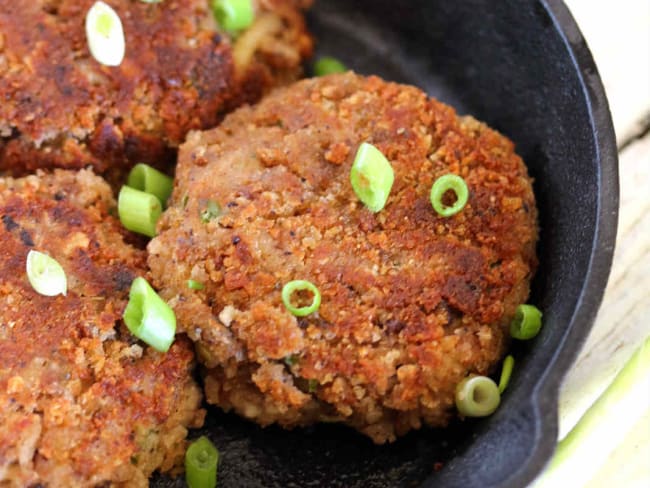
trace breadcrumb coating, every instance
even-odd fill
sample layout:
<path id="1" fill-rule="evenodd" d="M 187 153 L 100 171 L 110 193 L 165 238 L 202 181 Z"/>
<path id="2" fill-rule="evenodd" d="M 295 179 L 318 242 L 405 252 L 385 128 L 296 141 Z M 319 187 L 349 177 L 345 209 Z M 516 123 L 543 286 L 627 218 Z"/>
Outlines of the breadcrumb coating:
<path id="1" fill-rule="evenodd" d="M 518 305 L 526 300 L 536 263 L 537 214 L 530 176 L 510 140 L 471 117 L 458 117 L 453 109 L 429 97 L 418 88 L 349 73 L 302 81 L 271 94 L 257 105 L 236 110 L 215 130 L 191 133 L 181 148 L 172 202 L 159 223 L 159 235 L 150 242 L 148 261 L 156 286 L 175 309 L 181 327 L 195 343 L 206 372 L 207 401 L 264 425 L 276 423 L 289 428 L 321 421 L 346 423 L 382 444 L 423 425 L 444 426 L 454 414 L 454 389 L 470 373 L 489 374 L 501 358 L 508 343 L 508 326 Z M 349 173 L 357 149 L 362 142 L 374 144 L 389 160 L 396 175 L 385 209 L 375 214 L 363 206 L 351 187 Z M 448 219 L 435 214 L 428 196 L 436 178 L 449 172 L 462 176 L 469 187 L 469 201 L 461 212 Z M 306 279 L 318 286 L 323 299 L 318 313 L 301 319 L 291 315 L 282 304 L 281 291 L 285 283 L 297 279 Z M 219 204 L 221 214 L 207 220 L 202 213 L 211 200 Z M 204 284 L 202 291 L 187 288 L 188 278 Z"/>
<path id="2" fill-rule="evenodd" d="M 0 386 L 0 486 L 22 487 L 26 486 L 73 487 L 105 485 L 131 487 L 148 487 L 148 476 L 155 470 L 169 471 L 183 460 L 187 428 L 202 425 L 204 411 L 200 409 L 201 393 L 192 376 L 194 357 L 191 343 L 180 335 L 168 353 L 160 354 L 130 335 L 121 319 L 133 278 L 145 274 L 145 253 L 125 243 L 120 223 L 108 214 L 115 204 L 108 184 L 88 170 L 73 172 L 58 170 L 53 174 L 38 174 L 20 179 L 0 178 Z M 26 254 L 34 248 L 55 258 L 67 273 L 68 289 L 67 296 L 45 297 L 31 288 L 25 272 Z"/>
<path id="3" fill-rule="evenodd" d="M 95 0 L 39 0 L 28 2 L 0 1 L 0 171 L 21 175 L 47 168 L 81 169 L 90 166 L 116 186 L 135 163 L 144 162 L 167 170 L 174 161 L 177 148 L 189 130 L 211 128 L 230 110 L 243 103 L 253 102 L 272 87 L 297 78 L 302 73 L 301 64 L 311 53 L 312 41 L 306 30 L 301 8 L 308 6 L 292 0 L 260 0 L 255 2 L 256 22 L 235 39 L 229 33 L 220 32 L 206 0 L 179 0 L 154 3 L 126 0 L 112 0 L 110 4 L 121 18 L 126 40 L 126 56 L 119 67 L 102 66 L 90 55 L 85 34 L 85 15 Z"/>

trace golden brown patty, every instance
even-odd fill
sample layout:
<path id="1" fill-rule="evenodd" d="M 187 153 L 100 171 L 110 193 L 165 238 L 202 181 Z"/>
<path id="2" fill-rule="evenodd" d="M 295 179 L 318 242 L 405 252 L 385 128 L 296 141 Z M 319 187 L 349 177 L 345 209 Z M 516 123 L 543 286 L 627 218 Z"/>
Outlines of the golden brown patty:
<path id="1" fill-rule="evenodd" d="M 289 427 L 320 421 L 338 421 L 354 426 L 380 444 L 423 424 L 444 426 L 454 411 L 454 388 L 469 373 L 488 374 L 503 354 L 507 341 L 507 327 L 518 304 L 525 301 L 536 260 L 537 214 L 529 175 L 509 140 L 471 117 L 458 117 L 452 108 L 432 99 L 417 88 L 349 74 L 303 81 L 273 93 L 257 106 L 243 108 L 227 117 L 218 129 L 191 133 L 181 149 L 172 203 L 159 224 L 160 235 L 149 243 L 149 262 L 156 284 L 175 308 L 181 327 L 198 345 L 199 358 L 207 366 L 206 391 L 208 401 L 265 425 L 274 422 Z M 365 141 L 374 144 L 388 157 L 395 171 L 395 182 L 385 209 L 374 214 L 361 204 L 351 187 L 349 173 L 358 146 Z M 436 215 L 428 198 L 435 178 L 450 172 L 463 176 L 470 189 L 469 201 L 463 211 L 449 219 Z M 283 284 L 296 279 L 311 280 L 323 293 L 319 313 L 298 319 L 285 310 L 280 296 Z M 221 206 L 222 215 L 206 222 L 204 210 L 212 199 Z M 206 285 L 199 292 L 186 288 L 188 278 Z"/>
<path id="2" fill-rule="evenodd" d="M 102 67 L 89 53 L 84 27 L 85 15 L 94 0 L 40 0 L 29 2 L 0 0 L 0 170 L 19 175 L 41 168 L 82 168 L 90 165 L 116 183 L 135 162 L 146 162 L 161 167 L 173 162 L 176 149 L 188 130 L 213 127 L 227 111 L 244 102 L 254 101 L 271 87 L 296 78 L 301 72 L 301 61 L 311 53 L 311 39 L 306 31 L 299 3 L 293 0 L 259 0 L 256 4 L 256 23 L 240 36 L 233 47 L 227 33 L 219 33 L 207 0 L 179 0 L 151 4 L 132 0 L 114 0 L 109 2 L 122 19 L 126 40 L 126 56 L 120 67 Z"/>
<path id="3" fill-rule="evenodd" d="M 20 179 L 0 179 L 0 486 L 80 487 L 112 482 L 111 486 L 145 487 L 150 473 L 156 469 L 168 471 L 183 458 L 187 428 L 202 424 L 201 394 L 191 375 L 194 360 L 190 341 L 180 335 L 168 353 L 161 354 L 139 342 L 126 331 L 121 319 L 133 278 L 144 273 L 145 253 L 124 243 L 120 224 L 107 213 L 114 205 L 108 184 L 86 169 L 77 173 L 58 171 L 51 175 L 41 174 Z M 68 296 L 45 297 L 32 290 L 25 272 L 26 254 L 33 248 L 55 257 L 67 273 Z"/>

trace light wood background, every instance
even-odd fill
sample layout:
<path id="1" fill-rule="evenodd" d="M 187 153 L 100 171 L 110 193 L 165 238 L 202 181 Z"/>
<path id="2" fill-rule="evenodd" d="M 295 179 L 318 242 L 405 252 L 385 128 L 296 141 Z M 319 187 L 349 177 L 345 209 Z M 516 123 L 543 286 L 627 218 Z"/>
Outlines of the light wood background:
<path id="1" fill-rule="evenodd" d="M 621 204 L 614 262 L 602 305 L 590 336 L 577 360 L 565 379 L 560 396 L 560 438 L 570 430 L 590 404 L 598 397 L 639 344 L 650 334 L 650 0 L 565 0 L 589 45 L 601 75 L 608 97 L 618 141 Z M 588 488 L 650 488 L 650 376 L 647 380 L 646 414 L 629 433 L 624 443 L 614 449 L 606 464 L 597 468 Z M 589 448 L 609 448 L 609 446 L 590 446 Z"/>

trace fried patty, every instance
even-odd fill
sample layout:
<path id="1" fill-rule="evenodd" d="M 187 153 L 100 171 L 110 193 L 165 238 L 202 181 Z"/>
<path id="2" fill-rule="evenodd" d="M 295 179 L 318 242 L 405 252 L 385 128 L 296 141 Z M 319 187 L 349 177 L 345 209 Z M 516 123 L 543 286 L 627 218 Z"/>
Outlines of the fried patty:
<path id="1" fill-rule="evenodd" d="M 0 404 L 0 486 L 44 486 L 51 487 L 109 486 L 147 487 L 149 475 L 155 470 L 169 471 L 183 459 L 187 428 L 201 424 L 205 413 L 200 408 L 201 392 L 191 376 L 194 360 L 191 342 L 180 335 L 166 355 L 156 352 L 130 335 L 121 321 L 132 280 L 145 272 L 145 253 L 124 243 L 122 226 L 108 213 L 115 205 L 108 184 L 86 169 L 76 173 L 59 170 L 52 175 L 39 174 L 21 179 L 0 178 Z M 29 284 L 25 269 L 26 255 L 32 248 L 54 257 L 65 270 L 69 288 L 66 296 L 47 297 L 38 294 Z"/>
<path id="2" fill-rule="evenodd" d="M 277 423 L 288 428 L 320 421 L 343 422 L 382 443 L 423 425 L 444 426 L 454 414 L 454 389 L 468 373 L 489 374 L 502 356 L 509 340 L 507 330 L 517 305 L 525 301 L 536 262 L 537 214 L 530 176 L 510 140 L 470 117 L 459 117 L 453 109 L 429 97 L 419 89 L 350 73 L 303 81 L 273 93 L 256 106 L 239 109 L 214 130 L 191 133 L 180 151 L 172 203 L 159 223 L 159 236 L 150 241 L 148 263 L 161 294 L 174 305 L 180 326 L 197 344 L 198 355 L 206 369 L 206 394 L 208 401 L 264 425 Z M 390 161 L 396 177 L 385 208 L 376 214 L 365 208 L 352 190 L 349 174 L 358 146 L 364 141 L 375 145 Z M 449 219 L 434 212 L 429 197 L 433 181 L 448 172 L 463 176 L 470 190 L 466 208 Z M 280 292 L 287 281 L 306 279 L 317 285 L 323 297 L 318 313 L 302 318 L 294 317 L 283 305 Z M 186 287 L 189 278 L 202 283 L 205 289 L 195 291 Z M 219 217 L 208 211 L 212 199 L 222 207 Z"/>
<path id="3" fill-rule="evenodd" d="M 174 161 L 176 150 L 189 129 L 212 128 L 226 112 L 243 103 L 255 101 L 271 87 L 297 78 L 301 73 L 301 63 L 311 52 L 311 39 L 306 30 L 301 8 L 309 4 L 295 0 L 259 0 L 255 2 L 256 22 L 233 41 L 227 33 L 219 31 L 206 0 L 184 0 L 155 3 L 127 0 L 113 0 L 109 2 L 122 19 L 126 40 L 126 56 L 119 67 L 103 67 L 90 55 L 85 34 L 85 15 L 95 0 L 38 0 L 30 2 L 0 0 L 0 170 L 19 176 L 41 168 L 60 168 L 77 169 L 90 166 L 117 184 L 133 164 L 142 161 L 165 169 Z"/>

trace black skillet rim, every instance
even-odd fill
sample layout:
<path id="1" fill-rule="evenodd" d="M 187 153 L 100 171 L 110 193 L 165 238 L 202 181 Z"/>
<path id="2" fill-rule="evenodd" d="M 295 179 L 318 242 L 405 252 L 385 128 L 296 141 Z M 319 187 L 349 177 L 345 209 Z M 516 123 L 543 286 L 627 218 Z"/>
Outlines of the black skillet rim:
<path id="1" fill-rule="evenodd" d="M 601 303 L 611 268 L 617 231 L 619 202 L 618 154 L 615 133 L 603 84 L 589 48 L 572 15 L 562 0 L 540 0 L 540 4 L 546 9 L 565 45 L 580 82 L 581 92 L 588 109 L 598 168 L 597 219 L 588 268 L 580 296 L 566 330 L 560 341 L 560 346 L 550 359 L 544 375 L 539 379 L 532 392 L 532 403 L 536 410 L 535 414 L 540 425 L 534 452 L 529 462 L 501 483 L 499 487 L 525 486 L 534 480 L 549 461 L 556 446 L 558 426 L 558 395 L 562 380 L 576 358 L 588 336 Z M 425 481 L 424 487 L 435 479 L 430 478 Z"/>

